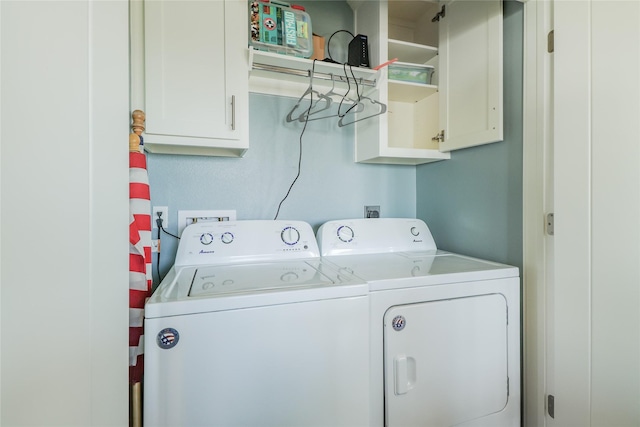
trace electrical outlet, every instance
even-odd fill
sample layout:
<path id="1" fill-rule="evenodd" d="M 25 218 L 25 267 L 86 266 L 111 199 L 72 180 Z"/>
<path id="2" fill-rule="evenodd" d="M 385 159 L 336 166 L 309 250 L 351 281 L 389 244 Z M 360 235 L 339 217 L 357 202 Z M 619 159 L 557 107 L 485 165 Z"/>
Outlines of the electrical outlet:
<path id="1" fill-rule="evenodd" d="M 236 221 L 236 210 L 194 210 L 192 211 L 178 211 L 178 224 L 179 228 L 178 233 L 180 235 L 186 226 L 199 222 Z"/>
<path id="2" fill-rule="evenodd" d="M 166 206 L 154 206 L 152 209 L 152 219 L 153 229 L 157 229 L 157 225 L 156 221 L 158 218 L 158 213 L 161 213 L 162 225 L 163 229 L 167 229 L 168 225 L 168 207 Z"/>
<path id="3" fill-rule="evenodd" d="M 364 209 L 364 217 L 367 218 L 379 218 L 380 216 L 380 206 L 365 206 Z"/>

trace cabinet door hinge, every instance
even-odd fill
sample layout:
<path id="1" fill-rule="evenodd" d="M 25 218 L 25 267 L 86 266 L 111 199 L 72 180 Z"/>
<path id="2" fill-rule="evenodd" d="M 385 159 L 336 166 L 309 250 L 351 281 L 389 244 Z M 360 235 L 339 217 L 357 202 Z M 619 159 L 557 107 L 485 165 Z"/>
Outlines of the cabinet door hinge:
<path id="1" fill-rule="evenodd" d="M 546 232 L 548 235 L 554 235 L 554 213 L 548 213 L 546 216 L 545 224 Z"/>
<path id="2" fill-rule="evenodd" d="M 440 133 L 433 137 L 432 136 L 432 141 L 434 141 L 443 142 L 445 138 L 445 131 L 443 130 L 441 130 Z"/>
<path id="3" fill-rule="evenodd" d="M 445 16 L 445 6 L 443 5 L 440 12 L 439 12 L 432 18 L 431 22 L 439 22 L 441 18 L 444 18 Z"/>
<path id="4" fill-rule="evenodd" d="M 554 30 L 552 30 L 548 33 L 547 40 L 547 47 L 548 53 L 553 53 L 554 51 Z"/>

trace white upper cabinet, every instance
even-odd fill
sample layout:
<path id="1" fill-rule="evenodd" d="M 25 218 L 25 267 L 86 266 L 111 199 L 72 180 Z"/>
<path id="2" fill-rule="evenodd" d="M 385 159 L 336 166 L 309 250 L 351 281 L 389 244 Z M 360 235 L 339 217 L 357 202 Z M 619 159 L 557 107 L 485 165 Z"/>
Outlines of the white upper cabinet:
<path id="1" fill-rule="evenodd" d="M 356 161 L 369 163 L 418 164 L 450 158 L 449 151 L 502 140 L 503 125 L 502 26 L 502 4 L 500 0 L 455 0 L 443 2 L 412 0 L 383 0 L 368 2 L 351 2 L 355 10 L 356 32 L 364 34 L 377 34 L 375 38 L 369 36 L 372 65 L 395 59 L 410 66 L 433 67 L 436 71 L 428 81 L 421 83 L 397 80 L 389 77 L 389 69 L 383 69 L 378 87 L 380 100 L 388 104 L 388 113 L 380 117 L 377 124 L 367 120 L 358 124 L 356 135 Z"/>
<path id="2" fill-rule="evenodd" d="M 497 1 L 448 1 L 445 7 L 445 14 L 439 24 L 440 41 L 439 45 L 440 95 L 440 124 L 444 134 L 444 138 L 439 147 L 442 152 L 503 140 L 503 102 L 502 17 L 501 3 Z"/>
<path id="3" fill-rule="evenodd" d="M 388 66 L 379 70 L 354 67 L 348 71 L 341 65 L 248 49 L 249 0 L 132 0 L 132 108 L 145 110 L 147 119 L 145 145 L 149 152 L 227 156 L 242 156 L 249 147 L 249 128 L 248 107 L 249 91 L 299 97 L 309 85 L 309 71 L 314 68 L 319 78 L 314 78 L 314 88 L 332 91 L 336 80 L 336 94 L 354 90 L 372 100 L 375 112 L 366 111 L 355 116 L 355 160 L 359 162 L 415 165 L 450 158 L 449 151 L 503 140 L 502 0 L 349 0 L 340 8 L 334 0 L 313 1 L 315 10 L 321 6 L 323 13 L 309 15 L 329 37 L 334 31 L 344 30 L 345 13 L 353 14 L 354 34 L 367 35 L 370 66 L 374 67 L 396 57 L 403 66 L 435 69 L 433 76 L 422 82 L 405 81 L 390 75 Z M 361 84 L 344 86 L 350 75 Z M 134 12 L 137 5 L 144 4 L 143 12 Z"/>
<path id="4" fill-rule="evenodd" d="M 143 106 L 132 105 L 133 108 L 145 109 L 146 115 L 145 147 L 149 152 L 225 156 L 242 156 L 249 147 L 248 132 L 248 89 L 247 30 L 248 2 L 244 0 L 193 1 L 189 0 L 153 0 L 144 2 L 144 26 L 139 22 L 140 28 L 144 28 L 144 73 Z M 132 51 L 132 62 L 136 60 L 136 53 Z M 133 31 L 138 31 L 134 22 Z M 131 90 L 140 92 L 138 87 Z"/>

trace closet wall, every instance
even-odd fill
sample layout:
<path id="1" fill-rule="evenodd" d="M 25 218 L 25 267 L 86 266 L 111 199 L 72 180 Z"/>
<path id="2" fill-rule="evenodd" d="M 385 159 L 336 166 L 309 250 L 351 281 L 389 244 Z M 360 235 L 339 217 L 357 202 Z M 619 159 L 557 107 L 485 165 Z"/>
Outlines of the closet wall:
<path id="1" fill-rule="evenodd" d="M 450 160 L 417 167 L 417 217 L 426 221 L 430 227 L 436 242 L 440 248 L 522 267 L 522 146 L 523 142 L 522 109 L 523 7 L 521 3 L 513 1 L 504 1 L 504 141 L 487 145 L 453 152 Z"/>
<path id="2" fill-rule="evenodd" d="M 300 145 L 302 148 L 301 173 L 280 211 L 278 219 L 294 219 L 307 221 L 315 228 L 330 219 L 364 217 L 364 205 L 380 205 L 383 217 L 416 217 L 416 169 L 412 166 L 358 164 L 354 162 L 354 130 L 352 126 L 338 127 L 335 120 L 321 120 L 309 122 L 306 127 L 300 122 L 287 123 L 285 117 L 298 100 L 293 98 L 250 94 L 250 147 L 244 158 L 233 158 L 148 154 L 152 206 L 169 206 L 169 231 L 177 233 L 177 211 L 203 209 L 236 209 L 238 219 L 273 219 L 280 203 L 297 174 Z M 161 270 L 162 276 L 173 263 L 177 246 L 175 239 L 166 235 L 162 237 Z"/>

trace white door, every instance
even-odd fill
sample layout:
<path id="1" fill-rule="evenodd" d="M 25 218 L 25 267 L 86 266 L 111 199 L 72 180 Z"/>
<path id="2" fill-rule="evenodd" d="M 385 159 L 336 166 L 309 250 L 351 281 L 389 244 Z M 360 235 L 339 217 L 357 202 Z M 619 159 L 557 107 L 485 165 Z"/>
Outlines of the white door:
<path id="1" fill-rule="evenodd" d="M 441 129 L 445 130 L 444 141 L 440 143 L 440 151 L 447 151 L 499 141 L 503 140 L 503 73 L 502 4 L 500 0 L 482 1 L 470 1 L 452 0 L 445 4 L 445 16 L 439 21 L 439 61 L 440 113 Z"/>
<path id="2" fill-rule="evenodd" d="M 436 426 L 453 425 L 500 411 L 506 406 L 508 398 L 507 349 L 507 301 L 500 293 L 486 295 L 397 306 L 389 308 L 384 318 L 384 346 L 386 425 L 391 427 L 410 426 Z"/>
<path id="3" fill-rule="evenodd" d="M 1 1 L 0 6 L 1 23 L 0 86 L 2 107 L 0 111 L 0 207 L 0 301 L 0 426 L 126 426 L 128 421 L 128 255 L 127 242 L 129 225 L 128 206 L 128 18 L 127 1 Z"/>
<path id="4" fill-rule="evenodd" d="M 554 96 L 554 175 L 555 217 L 554 340 L 555 388 L 548 392 L 555 395 L 555 417 L 550 425 L 613 426 L 638 426 L 640 422 L 640 215 L 640 2 L 634 1 L 586 1 L 556 2 L 554 6 L 555 39 Z"/>
<path id="5" fill-rule="evenodd" d="M 538 157 L 544 177 L 550 184 L 555 222 L 551 245 L 546 245 L 536 236 L 525 240 L 525 253 L 531 248 L 538 252 L 525 261 L 525 294 L 527 334 L 525 345 L 526 385 L 525 422 L 529 425 L 565 426 L 636 426 L 640 424 L 640 267 L 640 131 L 638 124 L 640 113 L 640 2 L 604 1 L 553 2 L 554 53 L 538 58 L 537 71 L 538 83 L 551 83 L 551 102 L 538 103 L 535 115 L 552 113 L 552 132 L 547 138 L 548 122 L 537 123 L 536 134 L 552 140 L 551 153 L 525 149 L 525 165 L 535 163 L 527 161 L 527 154 Z M 525 198 L 525 203 L 546 198 L 545 193 L 532 191 L 538 196 Z M 534 134 L 524 146 L 542 146 Z M 547 72 L 546 61 L 551 64 L 552 74 L 547 78 L 539 78 Z M 532 12 L 541 2 L 529 2 L 527 6 Z M 544 45 L 539 41 L 539 52 L 546 51 L 546 32 Z M 538 233 L 543 234 L 542 220 L 538 217 Z M 544 402 L 553 395 L 553 408 Z M 541 362 L 546 350 L 547 365 Z"/>

